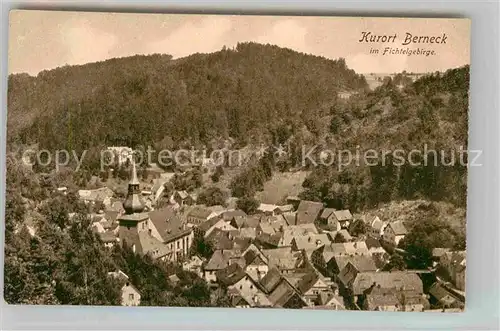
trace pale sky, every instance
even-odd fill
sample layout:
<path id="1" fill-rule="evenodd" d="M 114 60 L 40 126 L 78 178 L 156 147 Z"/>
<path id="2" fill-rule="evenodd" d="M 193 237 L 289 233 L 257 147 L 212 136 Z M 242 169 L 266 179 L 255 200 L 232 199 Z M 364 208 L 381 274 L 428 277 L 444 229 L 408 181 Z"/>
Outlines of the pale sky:
<path id="1" fill-rule="evenodd" d="M 220 50 L 223 46 L 232 47 L 239 42 L 251 41 L 274 44 L 283 47 L 332 59 L 345 58 L 348 66 L 359 73 L 390 73 L 403 71 L 416 72 L 440 71 L 470 63 L 470 21 L 465 19 L 409 19 L 330 17 L 270 16 L 187 15 L 34 11 L 10 11 L 9 34 L 9 73 L 26 72 L 34 76 L 41 71 L 65 65 L 74 65 L 139 54 L 167 53 L 178 59 L 196 52 L 208 53 Z M 429 44 L 412 45 L 411 49 L 422 48 L 436 51 L 435 56 L 377 55 L 369 54 L 370 48 L 382 49 L 386 46 L 404 48 L 409 46 L 400 46 L 407 32 L 416 35 L 440 36 L 444 33 L 447 37 L 446 44 Z M 373 34 L 397 35 L 396 44 L 380 44 L 358 43 L 362 31 L 369 31 Z"/>

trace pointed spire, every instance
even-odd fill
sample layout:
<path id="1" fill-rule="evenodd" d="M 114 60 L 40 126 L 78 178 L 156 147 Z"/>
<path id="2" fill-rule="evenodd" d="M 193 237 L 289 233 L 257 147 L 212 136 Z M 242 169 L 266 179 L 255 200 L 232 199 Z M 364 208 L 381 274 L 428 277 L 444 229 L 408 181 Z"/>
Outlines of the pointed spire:
<path id="1" fill-rule="evenodd" d="M 138 185 L 140 184 L 138 180 L 136 166 L 136 164 L 133 156 L 131 156 L 132 168 L 132 174 L 130 184 L 134 185 Z"/>

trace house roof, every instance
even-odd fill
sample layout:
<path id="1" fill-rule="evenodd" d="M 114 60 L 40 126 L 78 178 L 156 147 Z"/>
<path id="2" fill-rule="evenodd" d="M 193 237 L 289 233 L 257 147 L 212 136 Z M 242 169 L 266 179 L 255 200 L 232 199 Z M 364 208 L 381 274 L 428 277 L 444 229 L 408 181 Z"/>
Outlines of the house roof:
<path id="1" fill-rule="evenodd" d="M 91 201 L 104 201 L 106 198 L 111 197 L 115 194 L 114 193 L 111 189 L 107 187 L 102 187 L 104 188 L 100 188 L 92 190 L 79 190 L 78 193 L 79 197 L 84 200 Z"/>
<path id="2" fill-rule="evenodd" d="M 238 209 L 236 210 L 232 210 L 223 212 L 222 216 L 224 220 L 229 221 L 236 217 L 243 217 L 248 215 L 243 211 Z"/>
<path id="3" fill-rule="evenodd" d="M 246 275 L 244 270 L 243 270 L 241 266 L 236 263 L 234 263 L 223 269 L 216 271 L 216 277 L 218 282 L 227 286 L 233 285 L 243 278 Z"/>
<path id="4" fill-rule="evenodd" d="M 389 224 L 396 236 L 397 235 L 403 235 L 407 234 L 407 230 L 402 221 L 397 221 Z"/>
<path id="5" fill-rule="evenodd" d="M 350 211 L 348 210 L 335 210 L 333 213 L 337 219 L 339 221 L 343 221 L 352 220 L 353 217 Z"/>
<path id="6" fill-rule="evenodd" d="M 168 247 L 168 246 L 163 243 L 145 231 L 142 231 L 138 233 L 139 239 L 142 249 L 142 254 L 150 254 L 154 258 L 160 258 L 172 252 Z"/>
<path id="7" fill-rule="evenodd" d="M 175 239 L 186 235 L 190 233 L 193 229 L 187 227 L 186 225 L 172 207 L 166 207 L 149 212 L 149 216 L 151 221 L 154 225 L 164 242 L 169 242 Z"/>
<path id="8" fill-rule="evenodd" d="M 279 270 L 275 268 L 270 268 L 267 273 L 260 281 L 260 283 L 263 288 L 267 293 L 271 293 L 279 283 L 281 281 L 282 277 L 282 276 Z"/>
<path id="9" fill-rule="evenodd" d="M 287 204 L 285 205 L 277 206 L 277 209 L 282 213 L 286 212 L 290 212 L 293 211 L 294 208 L 292 204 Z"/>
<path id="10" fill-rule="evenodd" d="M 323 208 L 323 204 L 321 202 L 317 202 L 302 200 L 299 204 L 297 209 L 296 220 L 296 224 L 314 223 Z"/>
<path id="11" fill-rule="evenodd" d="M 244 220 L 242 227 L 246 227 L 255 228 L 259 225 L 260 221 L 260 217 L 257 215 L 253 215 L 251 216 L 247 216 Z"/>
<path id="12" fill-rule="evenodd" d="M 283 246 L 291 245 L 291 243 L 294 237 L 300 236 L 304 236 L 312 234 L 316 234 L 319 232 L 318 231 L 315 225 L 311 223 L 306 224 L 296 225 L 285 227 L 283 228 L 282 243 Z"/>
<path id="13" fill-rule="evenodd" d="M 269 204 L 261 203 L 257 209 L 258 211 L 265 212 L 272 212 L 278 208 L 278 206 L 273 204 Z"/>
<path id="14" fill-rule="evenodd" d="M 278 247 L 279 243 L 281 239 L 281 234 L 275 234 L 271 235 L 266 233 L 260 233 L 262 234 L 256 236 L 256 241 L 260 243 L 261 244 L 269 244 L 267 245 Z"/>
<path id="15" fill-rule="evenodd" d="M 344 301 L 343 297 L 342 297 L 331 292 L 320 292 L 318 300 L 319 302 L 319 306 L 321 306 L 328 305 L 330 302 L 335 301 L 336 303 L 342 307 L 345 307 Z"/>
<path id="16" fill-rule="evenodd" d="M 296 213 L 294 212 L 284 212 L 284 213 L 280 215 L 286 223 L 288 225 L 293 226 L 291 225 L 296 225 Z"/>
<path id="17" fill-rule="evenodd" d="M 360 295 L 374 284 L 378 285 L 382 288 L 389 289 L 393 288 L 398 289 L 404 288 L 406 290 L 410 290 L 419 293 L 423 293 L 423 285 L 421 280 L 417 274 L 404 271 L 380 272 L 375 272 L 361 272 L 357 274 L 352 284 L 352 288 L 354 295 Z"/>
<path id="18" fill-rule="evenodd" d="M 331 242 L 329 236 L 326 234 L 307 234 L 305 235 L 298 235 L 293 238 L 293 242 L 294 242 L 298 250 L 302 250 L 303 249 L 307 251 L 316 249 L 319 245 L 330 244 Z"/>
<path id="19" fill-rule="evenodd" d="M 269 300 L 273 303 L 274 307 L 284 307 L 289 300 L 295 295 L 298 295 L 297 291 L 286 281 L 281 281 L 279 284 L 272 292 L 269 296 Z"/>
<path id="20" fill-rule="evenodd" d="M 205 232 L 207 231 L 221 220 L 220 218 L 216 218 L 214 217 L 204 222 L 198 226 L 198 229 Z"/>
<path id="21" fill-rule="evenodd" d="M 297 289 L 303 294 L 304 294 L 312 288 L 317 282 L 320 278 L 318 274 L 314 271 L 312 271 L 303 275 L 300 279 L 296 286 Z"/>
<path id="22" fill-rule="evenodd" d="M 188 212 L 187 217 L 192 217 L 200 219 L 208 219 L 208 218 L 212 213 L 212 211 L 204 207 L 200 206 L 195 206 Z"/>
<path id="23" fill-rule="evenodd" d="M 332 213 L 337 209 L 333 208 L 325 208 L 321 214 L 320 218 L 325 219 L 326 219 L 332 215 Z"/>
<path id="24" fill-rule="evenodd" d="M 241 238 L 246 238 L 255 239 L 256 237 L 256 230 L 253 228 L 242 228 L 238 230 L 238 232 L 237 236 Z"/>
<path id="25" fill-rule="evenodd" d="M 230 250 L 216 250 L 212 255 L 210 259 L 204 267 L 205 270 L 220 270 L 226 268 L 229 264 L 230 259 L 235 255 L 235 252 L 234 252 Z"/>
<path id="26" fill-rule="evenodd" d="M 338 256 L 334 257 L 336 263 L 338 267 L 339 271 L 343 270 L 349 262 L 360 272 L 376 271 L 377 269 L 375 262 L 371 256 L 364 256 L 357 255 L 353 256 Z"/>

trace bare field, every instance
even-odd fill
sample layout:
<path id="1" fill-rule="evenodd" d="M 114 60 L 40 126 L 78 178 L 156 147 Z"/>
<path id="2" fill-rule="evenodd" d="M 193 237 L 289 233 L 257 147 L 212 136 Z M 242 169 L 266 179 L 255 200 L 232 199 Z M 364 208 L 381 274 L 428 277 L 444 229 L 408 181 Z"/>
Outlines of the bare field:
<path id="1" fill-rule="evenodd" d="M 282 203 L 285 197 L 291 195 L 297 195 L 303 191 L 302 184 L 310 172 L 308 171 L 298 171 L 294 172 L 278 172 L 273 175 L 272 179 L 264 184 L 264 190 L 255 194 L 256 199 L 263 203 L 276 204 Z"/>

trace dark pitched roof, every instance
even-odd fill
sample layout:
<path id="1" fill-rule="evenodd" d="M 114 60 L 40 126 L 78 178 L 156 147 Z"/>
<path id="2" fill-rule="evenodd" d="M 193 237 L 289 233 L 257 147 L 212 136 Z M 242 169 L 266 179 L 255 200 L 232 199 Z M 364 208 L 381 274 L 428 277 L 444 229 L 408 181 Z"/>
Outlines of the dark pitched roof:
<path id="1" fill-rule="evenodd" d="M 279 284 L 272 292 L 269 296 L 269 300 L 273 303 L 274 307 L 283 307 L 288 303 L 290 299 L 296 295 L 298 296 L 299 295 L 295 289 L 286 281 L 283 281 L 279 283 Z"/>
<path id="2" fill-rule="evenodd" d="M 206 232 L 207 231 L 214 225 L 221 220 L 218 218 L 212 218 L 208 220 L 199 225 L 198 228 L 199 229 Z"/>
<path id="3" fill-rule="evenodd" d="M 315 285 L 319 278 L 319 276 L 316 272 L 312 271 L 308 273 L 307 273 L 301 278 L 296 287 L 303 295 Z"/>
<path id="4" fill-rule="evenodd" d="M 223 250 L 216 250 L 212 255 L 210 259 L 204 267 L 205 270 L 220 270 L 226 268 L 229 264 L 230 259 L 233 255 L 233 251 Z"/>
<path id="5" fill-rule="evenodd" d="M 279 283 L 281 281 L 282 277 L 282 276 L 278 269 L 274 268 L 271 268 L 267 273 L 260 281 L 260 283 L 262 287 L 266 292 L 267 293 L 271 293 Z"/>
<path id="6" fill-rule="evenodd" d="M 323 204 L 321 202 L 317 202 L 302 200 L 299 205 L 297 209 L 297 219 L 296 223 L 299 224 L 314 223 L 314 222 L 323 208 Z"/>
<path id="7" fill-rule="evenodd" d="M 333 208 L 325 208 L 321 214 L 321 216 L 319 216 L 323 219 L 326 219 L 332 215 L 332 213 L 337 209 Z"/>
<path id="8" fill-rule="evenodd" d="M 217 279 L 218 282 L 227 286 L 233 285 L 243 278 L 246 275 L 244 270 L 243 270 L 238 264 L 234 263 L 224 269 L 216 271 L 216 275 Z"/>
<path id="9" fill-rule="evenodd" d="M 246 265 L 253 264 L 257 264 L 261 265 L 265 264 L 265 263 L 257 252 L 253 250 L 249 250 L 249 251 L 245 253 L 243 257 L 244 257 Z"/>

